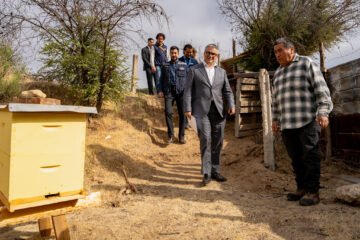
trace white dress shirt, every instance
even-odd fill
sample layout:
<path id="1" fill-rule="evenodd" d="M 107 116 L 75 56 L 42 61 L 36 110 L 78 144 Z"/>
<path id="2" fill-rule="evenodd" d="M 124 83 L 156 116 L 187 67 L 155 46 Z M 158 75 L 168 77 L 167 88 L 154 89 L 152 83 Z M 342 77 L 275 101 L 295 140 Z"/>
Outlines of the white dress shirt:
<path id="1" fill-rule="evenodd" d="M 205 63 L 204 62 L 206 72 L 210 82 L 210 85 L 212 85 L 214 80 L 215 70 L 215 65 L 211 66 L 209 66 Z"/>
<path id="2" fill-rule="evenodd" d="M 152 47 L 146 46 L 149 48 L 150 52 L 150 61 L 151 67 L 155 67 L 155 61 L 154 63 L 155 55 L 155 50 L 153 46 Z"/>

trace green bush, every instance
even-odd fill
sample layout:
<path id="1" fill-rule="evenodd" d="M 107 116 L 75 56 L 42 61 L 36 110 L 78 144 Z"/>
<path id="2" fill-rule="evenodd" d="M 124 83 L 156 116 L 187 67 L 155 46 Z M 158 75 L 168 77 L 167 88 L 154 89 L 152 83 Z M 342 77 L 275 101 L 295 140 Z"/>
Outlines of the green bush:
<path id="1" fill-rule="evenodd" d="M 0 44 L 0 101 L 5 102 L 10 101 L 14 96 L 18 95 L 21 89 L 20 85 L 24 71 L 24 68 L 22 64 L 19 64 L 20 60 L 15 55 L 12 49 L 9 45 L 4 44 Z"/>

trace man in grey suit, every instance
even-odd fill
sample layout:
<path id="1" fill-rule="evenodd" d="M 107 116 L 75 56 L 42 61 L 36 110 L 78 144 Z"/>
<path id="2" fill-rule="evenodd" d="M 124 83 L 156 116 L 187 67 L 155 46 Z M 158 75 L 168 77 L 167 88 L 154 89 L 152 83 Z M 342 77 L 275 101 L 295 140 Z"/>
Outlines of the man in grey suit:
<path id="1" fill-rule="evenodd" d="M 206 46 L 204 53 L 204 63 L 199 64 L 191 67 L 189 71 L 184 94 L 184 108 L 185 116 L 189 118 L 195 117 L 198 132 L 198 136 L 200 140 L 201 162 L 201 172 L 203 176 L 202 184 L 205 186 L 210 183 L 211 179 L 215 180 L 219 182 L 223 182 L 228 180 L 220 174 L 220 155 L 223 143 L 225 123 L 227 113 L 231 115 L 235 113 L 234 99 L 232 91 L 229 84 L 225 70 L 216 65 L 219 53 L 217 46 L 213 43 Z"/>

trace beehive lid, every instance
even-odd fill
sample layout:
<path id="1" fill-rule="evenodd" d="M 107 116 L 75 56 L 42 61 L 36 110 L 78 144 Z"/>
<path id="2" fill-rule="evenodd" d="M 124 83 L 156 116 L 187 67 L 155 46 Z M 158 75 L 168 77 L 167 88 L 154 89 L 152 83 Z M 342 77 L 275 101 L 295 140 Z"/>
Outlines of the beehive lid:
<path id="1" fill-rule="evenodd" d="M 55 105 L 33 104 L 11 103 L 7 103 L 9 104 L 0 104 L 0 110 L 7 110 L 10 112 L 67 112 L 84 113 L 88 113 L 97 114 L 97 109 L 94 107 L 77 106 L 65 105 Z"/>

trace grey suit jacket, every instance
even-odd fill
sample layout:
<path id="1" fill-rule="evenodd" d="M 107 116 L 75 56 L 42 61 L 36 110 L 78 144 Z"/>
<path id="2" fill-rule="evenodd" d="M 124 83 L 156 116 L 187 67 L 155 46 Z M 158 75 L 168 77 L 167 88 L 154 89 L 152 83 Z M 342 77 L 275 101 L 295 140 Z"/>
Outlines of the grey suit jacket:
<path id="1" fill-rule="evenodd" d="M 227 76 L 225 70 L 219 67 L 215 66 L 215 72 L 213 84 L 211 85 L 208 77 L 203 62 L 190 68 L 188 75 L 184 93 L 184 112 L 192 112 L 192 115 L 196 117 L 202 117 L 208 114 L 212 102 L 213 100 L 219 113 L 224 118 L 228 107 L 229 108 L 234 108 L 234 97 L 228 81 Z"/>

